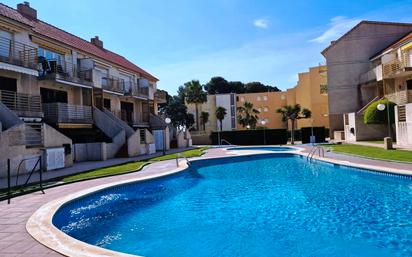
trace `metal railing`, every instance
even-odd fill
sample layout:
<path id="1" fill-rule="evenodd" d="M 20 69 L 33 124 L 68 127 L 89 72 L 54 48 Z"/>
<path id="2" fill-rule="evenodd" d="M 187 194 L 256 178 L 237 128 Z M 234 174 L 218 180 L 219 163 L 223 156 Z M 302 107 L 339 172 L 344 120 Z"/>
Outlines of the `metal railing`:
<path id="1" fill-rule="evenodd" d="M 236 145 L 232 144 L 228 141 L 224 139 L 221 139 L 220 141 L 220 145 L 223 145 L 223 143 L 227 143 L 225 144 L 231 146 L 235 146 Z"/>
<path id="2" fill-rule="evenodd" d="M 26 123 L 25 126 L 25 145 L 28 147 L 38 147 L 43 145 L 44 139 L 42 124 L 40 123 Z"/>
<path id="3" fill-rule="evenodd" d="M 166 98 L 167 95 L 165 91 L 159 90 L 157 90 L 154 95 L 156 101 L 161 103 L 165 103 L 167 99 Z"/>
<path id="4" fill-rule="evenodd" d="M 51 80 L 59 79 L 82 84 L 92 85 L 93 80 L 92 69 L 82 69 L 82 67 L 76 67 L 73 63 L 59 60 L 55 59 L 46 59 L 40 55 L 39 60 L 39 77 L 45 79 L 53 79 Z"/>
<path id="5" fill-rule="evenodd" d="M 33 174 L 38 170 L 39 172 L 39 187 L 43 194 L 45 194 L 43 186 L 43 173 L 42 160 L 42 156 L 35 156 L 37 157 L 26 158 L 21 160 L 18 166 L 15 185 L 13 188 L 21 189 L 27 186 L 28 185 Z M 19 180 L 20 170 L 22 166 L 23 163 L 30 160 L 36 160 L 37 158 L 37 160 L 29 173 L 29 174 L 25 182 L 21 185 L 19 185 Z M 12 189 L 11 180 L 11 163 L 10 159 L 7 159 L 7 198 L 8 204 L 10 204 L 12 196 L 11 189 Z"/>
<path id="6" fill-rule="evenodd" d="M 148 87 L 142 87 L 140 84 L 132 82 L 133 81 L 123 81 L 124 85 L 124 94 L 127 95 L 146 98 L 148 97 L 149 93 Z"/>
<path id="7" fill-rule="evenodd" d="M 323 147 L 319 146 L 314 146 L 310 151 L 307 156 L 307 160 L 310 161 L 312 161 L 313 157 L 316 153 L 317 151 L 320 158 L 321 157 L 323 158 L 325 154 L 324 151 Z"/>
<path id="8" fill-rule="evenodd" d="M 125 81 L 122 79 L 112 76 L 101 77 L 101 85 L 103 89 L 114 92 L 124 94 L 125 90 Z"/>
<path id="9" fill-rule="evenodd" d="M 55 123 L 78 123 L 93 124 L 92 110 L 91 106 L 75 105 L 63 103 L 47 103 L 43 105 L 43 109 L 45 118 L 48 122 Z"/>
<path id="10" fill-rule="evenodd" d="M 0 37 L 0 62 L 3 62 L 24 67 L 32 69 L 37 69 L 37 50 L 36 48 L 19 42 L 14 40 L 3 37 Z"/>
<path id="11" fill-rule="evenodd" d="M 124 121 L 130 125 L 134 125 L 145 124 L 149 123 L 150 120 L 148 119 L 150 118 L 149 114 L 143 113 L 140 115 L 136 115 L 136 113 L 134 112 L 129 113 L 125 110 L 111 110 L 111 111 L 115 116 Z"/>
<path id="12" fill-rule="evenodd" d="M 188 167 L 190 164 L 190 163 L 189 159 L 185 156 L 181 155 L 181 153 L 177 153 L 176 156 L 176 167 L 179 167 L 179 158 L 182 158 L 186 160 Z"/>
<path id="13" fill-rule="evenodd" d="M 23 116 L 38 117 L 42 117 L 43 115 L 41 101 L 41 97 L 29 94 L 19 93 L 12 91 L 4 90 L 0 90 L 0 101 L 7 107 L 18 115 Z"/>
<path id="14" fill-rule="evenodd" d="M 399 73 L 404 71 L 406 67 L 411 67 L 410 63 L 410 59 L 409 54 L 403 54 L 401 59 L 397 58 L 384 64 L 383 65 L 383 76 L 384 78 L 391 77 Z"/>

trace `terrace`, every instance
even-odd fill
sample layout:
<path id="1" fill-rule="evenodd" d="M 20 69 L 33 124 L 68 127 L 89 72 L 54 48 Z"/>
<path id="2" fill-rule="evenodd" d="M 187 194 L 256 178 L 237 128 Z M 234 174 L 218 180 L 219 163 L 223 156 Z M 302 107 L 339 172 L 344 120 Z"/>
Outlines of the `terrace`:
<path id="1" fill-rule="evenodd" d="M 70 82 L 78 84 L 85 85 L 91 87 L 93 83 L 92 69 L 88 69 L 81 67 L 76 67 L 73 63 L 59 60 L 55 59 L 47 59 L 41 56 L 39 59 L 39 74 L 40 79 L 46 79 L 53 80 L 61 82 Z"/>
<path id="2" fill-rule="evenodd" d="M 23 67 L 31 69 L 37 69 L 37 50 L 36 48 L 14 40 L 3 37 L 0 37 L 0 62 Z"/>
<path id="3" fill-rule="evenodd" d="M 0 90 L 0 101 L 7 107 L 14 112 L 19 116 L 24 117 L 43 117 L 43 114 L 41 102 L 41 96 L 19 93 L 12 91 L 4 90 Z"/>
<path id="4" fill-rule="evenodd" d="M 64 103 L 47 103 L 43 104 L 43 108 L 45 120 L 51 123 L 57 124 L 60 123 L 65 123 L 88 124 L 93 124 L 92 111 L 91 106 L 76 105 Z"/>

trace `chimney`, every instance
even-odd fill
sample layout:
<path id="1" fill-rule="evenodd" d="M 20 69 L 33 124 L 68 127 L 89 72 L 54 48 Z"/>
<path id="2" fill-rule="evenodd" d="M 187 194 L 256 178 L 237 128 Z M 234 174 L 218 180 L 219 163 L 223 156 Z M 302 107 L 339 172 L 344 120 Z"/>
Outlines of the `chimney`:
<path id="1" fill-rule="evenodd" d="M 31 7 L 29 2 L 24 2 L 17 5 L 17 11 L 25 17 L 27 18 L 36 20 L 37 18 L 37 10 Z"/>
<path id="2" fill-rule="evenodd" d="M 92 44 L 93 44 L 100 48 L 103 48 L 103 41 L 100 40 L 98 36 L 93 37 L 95 38 L 91 38 L 91 40 L 90 40 Z"/>

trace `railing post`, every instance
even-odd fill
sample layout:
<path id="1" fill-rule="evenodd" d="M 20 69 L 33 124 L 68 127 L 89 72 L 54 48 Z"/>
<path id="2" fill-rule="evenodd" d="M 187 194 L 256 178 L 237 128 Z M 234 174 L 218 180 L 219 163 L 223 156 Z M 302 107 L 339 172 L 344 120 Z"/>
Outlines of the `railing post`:
<path id="1" fill-rule="evenodd" d="M 10 204 L 11 192 L 11 170 L 10 172 L 11 167 L 10 163 L 10 159 L 7 159 L 7 194 L 8 204 Z"/>
<path id="2" fill-rule="evenodd" d="M 39 175 L 40 179 L 40 188 L 43 194 L 45 194 L 43 187 L 43 169 L 42 160 L 42 156 L 39 156 L 39 160 L 40 164 L 39 162 L 40 171 Z"/>

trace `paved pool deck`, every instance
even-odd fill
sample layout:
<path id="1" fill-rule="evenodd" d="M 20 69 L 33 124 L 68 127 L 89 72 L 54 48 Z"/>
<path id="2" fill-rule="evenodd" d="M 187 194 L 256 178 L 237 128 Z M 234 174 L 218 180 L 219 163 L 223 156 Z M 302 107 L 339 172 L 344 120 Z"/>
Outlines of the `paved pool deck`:
<path id="1" fill-rule="evenodd" d="M 63 256 L 58 253 L 42 245 L 30 236 L 26 230 L 26 222 L 33 213 L 44 204 L 77 191 L 96 186 L 129 179 L 142 178 L 174 169 L 176 168 L 176 164 L 175 160 L 170 160 L 166 161 L 158 162 L 149 165 L 139 172 L 74 183 L 47 189 L 45 194 L 38 192 L 14 198 L 9 206 L 6 201 L 0 202 L 0 257 L 22 257 L 30 256 L 34 257 L 47 256 Z M 390 162 L 367 159 L 326 152 L 326 157 L 350 162 L 356 164 L 363 164 L 392 169 L 401 169 L 408 170 L 412 175 L 412 164 Z M 220 148 L 213 148 L 208 150 L 206 154 L 198 159 L 235 155 L 235 154 Z M 305 146 L 305 152 L 309 151 L 311 147 Z"/>

